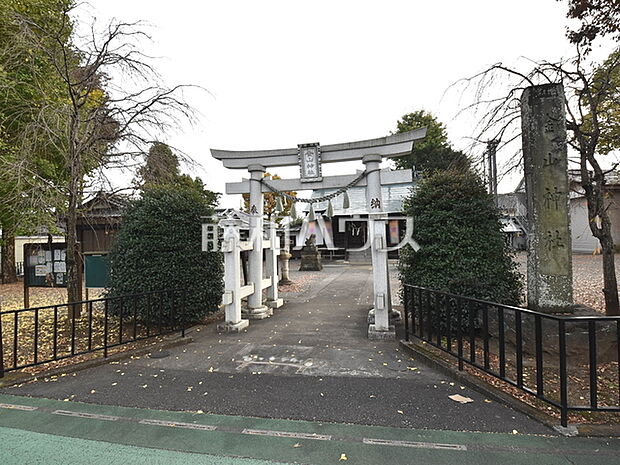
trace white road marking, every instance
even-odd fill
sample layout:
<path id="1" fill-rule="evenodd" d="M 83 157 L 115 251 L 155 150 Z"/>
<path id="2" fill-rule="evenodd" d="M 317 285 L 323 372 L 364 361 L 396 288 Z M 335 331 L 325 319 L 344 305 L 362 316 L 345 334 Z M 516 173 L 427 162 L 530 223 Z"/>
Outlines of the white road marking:
<path id="1" fill-rule="evenodd" d="M 281 437 L 286 437 L 302 439 L 310 439 L 328 441 L 332 439 L 332 435 L 324 435 L 313 433 L 288 432 L 282 431 L 260 430 L 252 429 L 244 429 L 241 434 L 260 435 L 264 436 Z"/>
<path id="2" fill-rule="evenodd" d="M 79 412 L 63 410 L 56 410 L 51 413 L 53 414 L 67 416 L 83 418 L 102 420 L 109 421 L 118 421 L 120 418 L 116 416 L 105 415 L 101 414 L 96 414 L 83 412 Z"/>
<path id="3" fill-rule="evenodd" d="M 0 403 L 0 408 L 18 410 L 29 411 L 33 411 L 38 409 L 38 407 L 26 406 L 27 405 L 10 404 Z"/>
<path id="4" fill-rule="evenodd" d="M 363 443 L 371 445 L 383 445 L 401 447 L 423 448 L 430 449 L 452 450 L 467 451 L 467 446 L 456 444 L 450 444 L 418 442 L 379 439 L 363 438 Z"/>
<path id="5" fill-rule="evenodd" d="M 140 424 L 160 426 L 174 427 L 188 429 L 207 431 L 213 431 L 217 429 L 216 426 L 197 424 L 191 423 L 179 422 L 167 420 L 144 419 L 139 421 Z"/>

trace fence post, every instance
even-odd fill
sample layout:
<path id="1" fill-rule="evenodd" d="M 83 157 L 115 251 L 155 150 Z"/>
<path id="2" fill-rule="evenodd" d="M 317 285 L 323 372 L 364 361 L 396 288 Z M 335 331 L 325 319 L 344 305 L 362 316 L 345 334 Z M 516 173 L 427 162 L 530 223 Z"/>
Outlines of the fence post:
<path id="1" fill-rule="evenodd" d="M 181 294 L 181 303 L 182 301 L 181 308 L 181 337 L 185 337 L 185 327 L 186 323 L 185 316 L 185 297 L 186 291 L 182 289 Z"/>
<path id="2" fill-rule="evenodd" d="M 4 362 L 3 343 L 2 320 L 2 314 L 0 311 L 0 378 L 4 377 Z"/>
<path id="3" fill-rule="evenodd" d="M 561 424 L 564 428 L 567 426 L 568 414 L 568 399 L 567 376 L 566 345 L 566 332 L 564 319 L 560 319 L 558 322 L 559 334 L 560 378 L 560 393 L 561 415 Z"/>
<path id="4" fill-rule="evenodd" d="M 108 354 L 108 299 L 106 298 L 104 302 L 104 331 L 103 352 L 104 358 L 107 358 Z"/>
<path id="5" fill-rule="evenodd" d="M 409 325 L 410 303 L 410 297 L 411 291 L 407 284 L 403 284 L 404 292 L 404 303 L 403 307 L 404 311 L 405 339 L 408 343 L 409 339 Z"/>
<path id="6" fill-rule="evenodd" d="M 541 316 L 537 314 L 535 317 L 535 347 L 536 369 L 536 380 L 537 390 L 536 388 L 537 395 L 542 397 L 544 394 L 544 366 L 543 353 L 542 330 L 542 321 Z"/>
<path id="7" fill-rule="evenodd" d="M 590 407 L 594 410 L 598 409 L 598 391 L 597 380 L 598 376 L 597 371 L 597 355 L 596 332 L 596 322 L 593 320 L 588 321 L 589 356 L 590 399 Z"/>
<path id="8" fill-rule="evenodd" d="M 463 333 L 462 329 L 463 319 L 463 301 L 459 296 L 457 299 L 457 343 L 458 363 L 458 367 L 459 371 L 463 371 L 464 367 L 463 362 Z"/>

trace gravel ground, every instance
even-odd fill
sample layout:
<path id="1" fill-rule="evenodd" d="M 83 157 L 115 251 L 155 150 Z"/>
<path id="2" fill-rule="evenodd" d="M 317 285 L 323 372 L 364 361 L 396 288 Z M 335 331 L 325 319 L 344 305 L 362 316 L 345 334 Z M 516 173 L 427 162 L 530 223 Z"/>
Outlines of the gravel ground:
<path id="1" fill-rule="evenodd" d="M 602 255 L 574 254 L 572 258 L 573 262 L 573 278 L 574 300 L 575 304 L 581 304 L 596 309 L 597 311 L 604 312 L 605 307 L 603 294 Z M 526 277 L 526 267 L 527 255 L 524 251 L 517 255 L 516 259 L 519 265 L 519 271 Z M 615 258 L 616 270 L 617 275 L 620 276 L 620 254 L 616 254 Z"/>

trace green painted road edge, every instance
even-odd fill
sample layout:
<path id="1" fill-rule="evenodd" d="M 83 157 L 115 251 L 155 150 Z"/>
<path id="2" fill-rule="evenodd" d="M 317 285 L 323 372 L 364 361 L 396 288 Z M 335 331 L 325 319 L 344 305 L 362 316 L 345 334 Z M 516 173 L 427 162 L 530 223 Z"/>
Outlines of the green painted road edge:
<path id="1" fill-rule="evenodd" d="M 0 395 L 0 426 L 29 432 L 139 447 L 221 456 L 245 457 L 263 460 L 275 460 L 280 462 L 333 463 L 344 453 L 352 463 L 368 464 L 387 463 L 410 463 L 415 456 L 416 463 L 446 463 L 476 457 L 475 463 L 530 463 L 535 455 L 537 463 L 569 463 L 565 461 L 557 462 L 558 456 L 571 456 L 575 464 L 596 456 L 597 464 L 614 463 L 620 453 L 620 440 L 611 439 L 499 434 L 410 429 L 231 416 L 184 412 L 177 412 L 98 405 L 5 395 Z"/>
<path id="2" fill-rule="evenodd" d="M 58 436 L 33 432 L 29 432 L 25 435 L 23 431 L 4 427 L 0 427 L 0 448 L 3 465 L 21 465 L 35 463 L 54 463 L 71 464 L 84 463 L 86 456 L 89 464 L 121 465 L 151 465 L 156 464 L 181 465 L 267 465 L 275 462 L 237 457 L 226 457 L 203 454 L 147 448 Z"/>

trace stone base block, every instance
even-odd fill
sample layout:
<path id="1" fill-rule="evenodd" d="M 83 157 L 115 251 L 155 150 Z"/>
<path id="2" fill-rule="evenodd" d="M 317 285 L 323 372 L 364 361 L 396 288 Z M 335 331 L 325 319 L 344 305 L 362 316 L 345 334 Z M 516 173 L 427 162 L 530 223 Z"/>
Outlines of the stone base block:
<path id="1" fill-rule="evenodd" d="M 242 332 L 241 331 L 249 326 L 249 322 L 247 319 L 243 319 L 236 323 L 230 322 L 224 322 L 217 325 L 217 332 L 234 333 Z"/>
<path id="2" fill-rule="evenodd" d="M 375 325 L 371 324 L 368 328 L 368 339 L 373 340 L 396 340 L 396 334 L 394 326 L 389 326 L 389 330 L 379 330 L 375 329 Z"/>
<path id="3" fill-rule="evenodd" d="M 266 303 L 268 307 L 272 309 L 276 308 L 280 308 L 283 304 L 283 300 L 284 299 L 280 298 L 279 299 L 271 301 L 267 301 Z"/>
<path id="4" fill-rule="evenodd" d="M 244 317 L 250 320 L 252 319 L 257 320 L 264 319 L 269 317 L 273 315 L 273 309 L 266 306 L 262 306 L 257 308 L 246 308 L 242 309 L 242 313 Z"/>
<path id="5" fill-rule="evenodd" d="M 563 427 L 563 426 L 558 425 L 553 427 L 553 429 L 557 431 L 559 433 L 564 436 L 571 437 L 577 436 L 579 435 L 579 431 L 576 425 L 568 425 L 567 427 Z"/>
<path id="6" fill-rule="evenodd" d="M 400 311 L 393 309 L 389 311 L 389 323 L 392 324 L 397 324 L 401 322 L 402 320 L 402 316 Z M 375 309 L 371 309 L 368 314 L 367 319 L 367 323 L 370 324 L 374 324 L 375 322 Z"/>
<path id="7" fill-rule="evenodd" d="M 300 266 L 299 271 L 322 271 L 323 267 L 320 258 L 314 257 L 310 257 L 302 256 L 301 262 Z"/>

